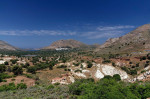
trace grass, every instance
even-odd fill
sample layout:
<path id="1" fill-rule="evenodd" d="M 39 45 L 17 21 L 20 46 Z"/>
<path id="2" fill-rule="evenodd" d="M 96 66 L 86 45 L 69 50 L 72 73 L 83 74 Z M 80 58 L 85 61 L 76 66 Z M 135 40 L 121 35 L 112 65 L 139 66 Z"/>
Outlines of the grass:
<path id="1" fill-rule="evenodd" d="M 25 89 L 23 89 L 12 91 L 8 91 L 0 92 L 0 99 L 4 99 L 5 96 L 5 99 L 63 99 L 68 97 L 69 95 L 69 90 L 68 86 L 64 85 L 53 86 L 53 88 L 50 84 L 48 87 L 46 86 L 36 86 Z M 48 88 L 49 86 L 52 88 Z"/>

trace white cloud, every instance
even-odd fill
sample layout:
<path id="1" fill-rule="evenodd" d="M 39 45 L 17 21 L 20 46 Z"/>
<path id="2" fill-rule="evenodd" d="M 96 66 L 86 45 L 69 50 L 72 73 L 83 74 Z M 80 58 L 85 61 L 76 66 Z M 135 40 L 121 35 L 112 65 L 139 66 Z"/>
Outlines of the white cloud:
<path id="1" fill-rule="evenodd" d="M 129 28 L 130 29 L 134 28 L 134 26 L 126 25 L 122 26 L 124 25 L 120 25 L 118 26 L 98 26 L 95 30 L 83 33 L 82 35 L 83 37 L 87 37 L 89 39 L 94 39 L 105 38 L 105 37 L 109 38 L 119 36 L 126 32 Z"/>
<path id="2" fill-rule="evenodd" d="M 126 30 L 130 30 L 136 27 L 129 25 L 119 25 L 117 26 L 95 26 L 97 27 L 93 26 L 95 27 L 92 26 L 88 26 L 84 28 L 84 32 L 76 31 L 72 31 L 74 30 L 70 31 L 68 29 L 68 31 L 52 30 L 10 30 L 8 31 L 0 30 L 0 35 L 5 35 L 20 36 L 25 36 L 40 35 L 38 36 L 42 35 L 46 35 L 49 36 L 47 35 L 56 36 L 72 36 L 83 37 L 89 39 L 93 39 L 108 38 L 116 37 L 120 36 L 125 33 L 128 31 Z M 83 28 L 79 29 L 82 30 L 82 29 Z"/>
<path id="3" fill-rule="evenodd" d="M 105 26 L 107 27 L 101 26 L 97 27 L 97 30 L 101 31 L 105 31 L 106 29 L 106 31 L 110 30 L 114 30 L 123 29 L 134 28 L 134 26 L 126 25 L 124 26 Z"/>
<path id="4" fill-rule="evenodd" d="M 76 33 L 77 32 L 66 31 L 68 32 L 63 31 L 59 31 L 47 30 L 14 30 L 6 31 L 2 30 L 4 31 L 0 30 L 0 35 L 6 35 L 19 36 L 23 36 L 38 35 L 51 35 L 55 36 L 56 35 L 57 36 L 58 35 L 62 36 L 60 35 L 64 36 L 75 35 Z"/>

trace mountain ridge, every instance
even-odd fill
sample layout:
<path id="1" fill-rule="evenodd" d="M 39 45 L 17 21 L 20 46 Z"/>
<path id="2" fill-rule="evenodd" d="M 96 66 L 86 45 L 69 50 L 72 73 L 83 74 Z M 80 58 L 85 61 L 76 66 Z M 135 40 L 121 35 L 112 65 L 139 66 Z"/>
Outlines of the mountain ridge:
<path id="1" fill-rule="evenodd" d="M 120 51 L 123 52 L 128 51 L 126 52 L 135 51 L 133 50 L 138 51 L 144 49 L 149 49 L 150 47 L 150 24 L 146 24 L 144 25 L 143 25 L 130 32 L 123 36 L 116 38 L 112 38 L 108 40 L 98 48 L 97 47 L 96 51 L 103 52 L 116 52 Z M 106 51 L 103 51 L 104 50 Z M 114 51 L 115 50 L 117 51 Z"/>
<path id="2" fill-rule="evenodd" d="M 43 49 L 50 49 L 63 48 L 84 48 L 88 47 L 88 45 L 76 40 L 70 39 L 66 39 L 68 40 L 59 40 L 54 42 L 50 45 L 46 47 L 42 48 Z"/>
<path id="3" fill-rule="evenodd" d="M 4 41 L 0 40 L 0 50 L 10 50 L 15 51 L 19 49 L 11 45 Z"/>

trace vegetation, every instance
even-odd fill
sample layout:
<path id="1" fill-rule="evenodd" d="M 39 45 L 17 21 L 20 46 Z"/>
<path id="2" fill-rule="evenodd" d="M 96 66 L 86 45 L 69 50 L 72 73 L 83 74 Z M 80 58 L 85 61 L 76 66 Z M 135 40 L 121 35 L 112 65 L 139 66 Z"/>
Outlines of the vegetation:
<path id="1" fill-rule="evenodd" d="M 31 66 L 27 68 L 27 72 L 34 74 L 36 73 L 36 68 L 33 66 Z"/>
<path id="2" fill-rule="evenodd" d="M 104 78 L 97 82 L 93 82 L 95 81 L 92 79 L 82 79 L 78 80 L 74 83 L 70 85 L 56 85 L 40 86 L 31 87 L 27 89 L 26 90 L 26 85 L 22 84 L 15 85 L 12 83 L 6 86 L 7 85 L 4 85 L 0 87 L 0 91 L 4 91 L 2 92 L 0 92 L 0 97 L 10 98 L 15 98 L 16 95 L 19 98 L 48 98 L 59 99 L 63 98 L 76 99 L 145 99 L 149 97 L 150 97 L 150 83 L 139 83 L 141 82 L 133 83 L 127 83 L 120 81 L 119 76 L 120 75 L 114 75 L 113 77 L 109 76 L 105 76 Z"/>
<path id="3" fill-rule="evenodd" d="M 6 71 L 6 66 L 3 64 L 1 64 L 0 67 L 0 73 L 2 73 Z"/>
<path id="4" fill-rule="evenodd" d="M 90 68 L 94 65 L 89 61 L 87 61 L 87 67 Z"/>
<path id="5" fill-rule="evenodd" d="M 14 74 L 15 75 L 19 75 L 23 74 L 23 70 L 21 66 L 15 65 L 12 70 Z"/>
<path id="6" fill-rule="evenodd" d="M 114 77 L 108 76 L 104 77 L 103 79 L 95 83 L 92 79 L 82 80 L 84 79 L 76 81 L 75 83 L 69 86 L 69 90 L 72 98 L 85 99 L 145 99 L 149 97 L 150 97 L 150 83 L 144 83 L 140 84 L 136 83 L 127 83 L 123 82 L 118 79 L 120 77 L 117 75 L 112 76 Z"/>
<path id="7" fill-rule="evenodd" d="M 67 68 L 67 66 L 65 65 L 59 65 L 61 66 L 57 66 L 57 68 Z"/>
<path id="8" fill-rule="evenodd" d="M 45 85 L 44 81 L 40 80 L 43 78 L 46 79 L 49 77 L 40 77 L 41 73 L 45 75 L 50 76 L 49 80 L 50 79 L 54 78 L 54 73 L 52 70 L 64 70 L 63 72 L 64 74 L 72 69 L 68 69 L 66 65 L 61 65 L 59 66 L 56 64 L 61 63 L 65 63 L 69 61 L 75 60 L 76 62 L 72 63 L 77 67 L 73 67 L 76 68 L 74 72 L 78 72 L 82 73 L 82 70 L 78 69 L 80 68 L 86 68 L 81 64 L 87 62 L 87 68 L 92 68 L 93 64 L 92 62 L 97 61 L 93 59 L 96 58 L 100 59 L 100 64 L 103 63 L 103 64 L 112 63 L 112 66 L 119 68 L 119 65 L 115 63 L 115 58 L 118 59 L 127 60 L 128 65 L 124 64 L 120 67 L 122 69 L 134 77 L 139 71 L 142 73 L 147 72 L 142 68 L 149 66 L 150 62 L 150 54 L 141 57 L 137 57 L 137 60 L 142 60 L 137 62 L 123 56 L 131 57 L 133 55 L 131 54 L 110 54 L 112 53 L 106 54 L 98 55 L 94 52 L 90 51 L 85 52 L 84 50 L 80 51 L 73 49 L 75 50 L 68 50 L 68 52 L 64 51 L 30 51 L 7 52 L 8 55 L 13 55 L 18 57 L 23 60 L 24 60 L 24 58 L 28 60 L 26 64 L 20 64 L 16 62 L 19 60 L 15 59 L 4 63 L 5 64 L 0 65 L 0 82 L 4 82 L 7 81 L 4 79 L 19 75 L 25 75 L 26 77 L 34 79 L 36 82 L 35 81 L 36 86 L 28 88 L 25 84 L 21 83 L 21 84 L 16 85 L 13 83 L 8 84 L 10 85 L 4 85 L 0 86 L 0 98 L 3 97 L 10 99 L 11 98 L 16 98 L 15 96 L 20 99 L 22 98 L 29 99 L 31 98 L 61 99 L 67 98 L 70 99 L 122 99 L 120 98 L 127 99 L 145 99 L 149 97 L 150 97 L 150 83 L 146 82 L 141 82 L 131 83 L 123 82 L 118 74 L 113 75 L 113 77 L 109 76 L 106 76 L 102 79 L 96 82 L 92 79 L 84 79 L 76 80 L 76 82 L 70 85 L 62 85 L 59 83 L 53 84 L 55 85 Z M 36 55 L 31 57 L 29 56 L 24 56 L 26 55 Z M 1 53 L 5 56 L 5 51 Z M 57 72 L 57 75 L 60 75 L 60 72 Z M 10 75 L 13 71 L 14 75 Z M 12 78 L 12 82 L 16 80 Z M 37 70 L 42 70 L 38 72 L 37 71 Z M 55 65 L 57 69 L 54 68 Z M 45 83 L 49 84 L 50 82 Z M 48 69 L 50 70 L 52 71 L 48 71 Z"/>
<path id="9" fill-rule="evenodd" d="M 112 61 L 110 60 L 104 60 L 102 63 L 104 64 L 109 63 Z"/>
<path id="10" fill-rule="evenodd" d="M 13 83 L 9 83 L 9 85 L 4 85 L 0 86 L 0 92 L 3 91 L 13 90 L 20 89 L 26 89 L 27 88 L 26 84 L 20 83 L 21 84 L 17 84 L 17 86 Z"/>

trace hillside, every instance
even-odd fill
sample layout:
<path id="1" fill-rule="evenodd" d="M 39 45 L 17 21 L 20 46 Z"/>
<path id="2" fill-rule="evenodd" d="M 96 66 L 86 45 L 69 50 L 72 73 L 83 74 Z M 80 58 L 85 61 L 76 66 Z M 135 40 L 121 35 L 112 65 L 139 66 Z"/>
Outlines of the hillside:
<path id="1" fill-rule="evenodd" d="M 14 51 L 18 49 L 13 46 L 1 40 L 0 41 L 0 50 L 13 50 Z"/>
<path id="2" fill-rule="evenodd" d="M 67 40 L 59 40 L 54 42 L 49 46 L 42 48 L 43 49 L 50 49 L 63 48 L 85 48 L 89 46 L 85 44 L 76 40 L 69 39 Z"/>
<path id="3" fill-rule="evenodd" d="M 139 51 L 143 50 L 148 49 L 150 48 L 150 24 L 146 24 L 144 25 L 139 27 L 125 35 L 121 37 L 117 38 L 112 38 L 108 40 L 96 50 L 96 51 L 104 53 L 104 52 L 106 53 L 110 52 L 117 53 L 118 51 L 121 52 L 128 52 Z"/>

